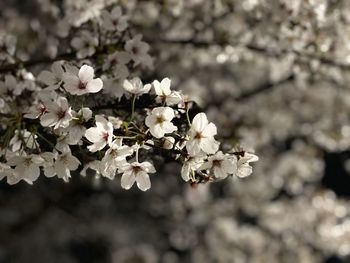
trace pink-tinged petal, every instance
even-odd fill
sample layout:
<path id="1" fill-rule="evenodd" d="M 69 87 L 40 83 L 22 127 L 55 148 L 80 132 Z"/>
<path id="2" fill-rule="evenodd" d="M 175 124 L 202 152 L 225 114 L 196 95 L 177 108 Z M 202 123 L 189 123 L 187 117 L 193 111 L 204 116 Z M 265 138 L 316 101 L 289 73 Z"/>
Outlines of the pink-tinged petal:
<path id="1" fill-rule="evenodd" d="M 85 137 L 91 142 L 93 142 L 93 143 L 101 140 L 102 139 L 100 131 L 101 130 L 95 127 L 93 127 L 88 129 L 87 129 L 85 133 Z"/>
<path id="2" fill-rule="evenodd" d="M 192 122 L 192 127 L 195 131 L 202 132 L 204 129 L 208 124 L 208 120 L 206 115 L 204 114 L 206 113 L 198 113 L 194 118 Z"/>
<path id="3" fill-rule="evenodd" d="M 40 123 L 43 127 L 47 127 L 54 126 L 57 121 L 58 121 L 57 117 L 55 113 L 46 113 L 48 114 L 44 114 L 40 119 Z"/>
<path id="4" fill-rule="evenodd" d="M 83 65 L 80 69 L 78 75 L 81 82 L 86 83 L 87 83 L 93 79 L 94 75 L 94 70 L 91 66 L 85 65 Z"/>
<path id="5" fill-rule="evenodd" d="M 212 154 L 216 153 L 219 147 L 219 143 L 212 138 L 203 138 L 200 143 L 200 147 L 205 153 Z"/>
<path id="6" fill-rule="evenodd" d="M 61 108 L 63 110 L 68 110 L 70 108 L 68 102 L 68 100 L 64 97 L 60 97 L 57 99 L 57 103 Z"/>
<path id="7" fill-rule="evenodd" d="M 132 186 L 134 183 L 136 179 L 134 174 L 130 171 L 123 173 L 122 177 L 121 178 L 121 187 L 127 190 L 129 190 Z"/>
<path id="8" fill-rule="evenodd" d="M 204 128 L 203 132 L 202 130 L 202 135 L 205 137 L 212 137 L 217 134 L 217 129 L 215 125 L 216 124 L 210 123 Z"/>
<path id="9" fill-rule="evenodd" d="M 99 142 L 95 142 L 95 143 L 91 145 L 86 147 L 89 149 L 89 151 L 94 152 L 101 150 L 106 146 L 106 142 L 104 141 L 97 141 Z"/>
<path id="10" fill-rule="evenodd" d="M 101 79 L 99 78 L 95 79 L 94 79 L 90 81 L 89 81 L 86 87 L 86 90 L 91 93 L 95 93 L 99 92 L 102 88 L 103 87 L 103 83 Z"/>
<path id="11" fill-rule="evenodd" d="M 151 185 L 150 179 L 148 174 L 145 172 L 139 172 L 136 177 L 136 181 L 137 185 L 140 190 L 145 191 L 149 189 L 150 189 Z"/>

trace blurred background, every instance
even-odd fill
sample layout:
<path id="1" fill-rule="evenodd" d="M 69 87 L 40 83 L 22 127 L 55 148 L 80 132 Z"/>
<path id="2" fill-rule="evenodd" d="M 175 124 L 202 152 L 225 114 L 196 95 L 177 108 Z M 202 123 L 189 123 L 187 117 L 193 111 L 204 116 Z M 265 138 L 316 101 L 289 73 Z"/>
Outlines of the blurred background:
<path id="1" fill-rule="evenodd" d="M 76 175 L 68 184 L 56 178 L 50 179 L 42 177 L 32 186 L 22 183 L 12 186 L 0 181 L 0 262 L 113 262 L 132 263 L 223 262 L 318 262 L 331 263 L 350 262 L 350 102 L 350 2 L 346 0 L 168 0 L 151 1 L 120 0 L 119 4 L 127 15 L 133 32 L 142 34 L 144 41 L 150 44 L 150 52 L 154 60 L 154 69 L 143 72 L 143 79 L 150 80 L 168 77 L 172 79 L 172 87 L 192 96 L 218 127 L 219 138 L 234 145 L 238 142 L 247 149 L 254 149 L 261 160 L 253 165 L 254 171 L 250 177 L 243 179 L 230 178 L 219 183 L 202 185 L 192 188 L 181 180 L 179 164 L 157 162 L 159 173 L 151 177 L 152 189 L 144 193 L 135 188 L 129 191 L 121 190 L 119 182 Z M 56 36 L 57 25 L 66 20 L 78 27 L 79 23 L 98 16 L 101 10 L 119 1 L 97 0 L 0 0 L 0 33 L 17 36 L 17 55 L 22 61 L 60 55 L 60 41 Z M 42 63 L 29 68 L 35 75 L 48 64 Z"/>

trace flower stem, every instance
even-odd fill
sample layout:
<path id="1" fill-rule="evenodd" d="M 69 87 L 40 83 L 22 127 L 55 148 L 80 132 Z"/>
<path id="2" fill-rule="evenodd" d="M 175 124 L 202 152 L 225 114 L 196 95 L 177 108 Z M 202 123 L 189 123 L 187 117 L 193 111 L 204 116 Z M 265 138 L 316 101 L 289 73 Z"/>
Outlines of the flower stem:
<path id="1" fill-rule="evenodd" d="M 134 93 L 132 100 L 132 107 L 131 111 L 132 109 L 131 117 L 130 121 L 132 121 L 134 116 L 135 108 L 135 103 L 137 95 L 135 94 Z"/>

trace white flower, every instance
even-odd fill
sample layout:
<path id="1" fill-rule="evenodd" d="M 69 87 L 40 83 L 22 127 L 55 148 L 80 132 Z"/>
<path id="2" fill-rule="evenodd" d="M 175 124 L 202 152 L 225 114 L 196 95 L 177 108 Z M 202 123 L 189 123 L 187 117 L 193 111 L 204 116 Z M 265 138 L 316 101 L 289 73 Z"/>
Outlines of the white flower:
<path id="1" fill-rule="evenodd" d="M 118 52 L 118 51 L 114 53 L 109 55 L 108 56 L 102 68 L 104 71 L 108 70 L 113 72 L 113 76 L 114 76 L 119 79 L 124 79 L 128 77 L 129 73 L 129 71 L 126 65 L 130 60 L 131 58 L 128 52 Z"/>
<path id="2" fill-rule="evenodd" d="M 141 95 L 149 92 L 151 88 L 151 86 L 150 84 L 146 84 L 145 87 L 140 79 L 141 78 L 136 77 L 130 80 L 124 80 L 123 85 L 124 89 L 130 93 L 137 95 Z"/>
<path id="3" fill-rule="evenodd" d="M 237 165 L 236 176 L 242 178 L 249 176 L 252 172 L 252 167 L 248 164 L 251 162 L 255 162 L 259 160 L 259 157 L 256 155 L 245 151 L 243 157 L 239 156 L 237 161 Z"/>
<path id="4" fill-rule="evenodd" d="M 168 107 L 158 107 L 153 109 L 150 115 L 146 117 L 145 122 L 146 126 L 150 128 L 150 131 L 153 136 L 157 138 L 161 138 L 167 133 L 171 133 L 177 130 L 177 127 L 171 123 L 171 121 L 175 116 L 174 111 L 172 108 Z"/>
<path id="5" fill-rule="evenodd" d="M 205 155 L 201 154 L 200 155 L 193 157 L 188 157 L 184 162 L 181 171 L 181 175 L 184 181 L 188 181 L 192 178 L 193 180 L 194 176 L 194 172 L 199 169 L 199 167 L 203 164 Z"/>
<path id="6" fill-rule="evenodd" d="M 109 178 L 109 179 L 113 179 L 116 173 L 117 169 L 119 169 L 125 165 L 126 163 L 127 165 L 126 157 L 132 155 L 133 151 L 134 150 L 130 147 L 126 145 L 122 145 L 122 141 L 121 139 L 117 139 L 110 144 L 110 148 L 106 151 L 105 155 L 101 161 L 101 167 L 103 167 L 102 171 L 102 175 Z"/>
<path id="7" fill-rule="evenodd" d="M 148 173 L 155 173 L 156 171 L 153 165 L 149 162 L 141 162 L 143 163 L 136 162 L 132 162 L 134 163 L 124 165 L 121 169 L 123 173 L 121 180 L 121 184 L 122 188 L 129 190 L 133 185 L 135 181 L 136 181 L 138 188 L 143 191 L 150 189 L 151 185 L 151 184 Z"/>
<path id="8" fill-rule="evenodd" d="M 48 112 L 41 116 L 40 121 L 41 125 L 45 127 L 50 127 L 54 126 L 54 130 L 60 127 L 65 128 L 69 126 L 69 122 L 72 120 L 72 112 L 71 108 L 68 103 L 67 99 L 63 97 L 58 97 L 56 101 L 57 102 L 51 102 L 46 105 L 47 109 Z"/>
<path id="9" fill-rule="evenodd" d="M 89 108 L 85 107 L 81 108 L 78 113 L 72 111 L 72 115 L 76 118 L 70 122 L 70 126 L 61 130 L 68 133 L 67 143 L 70 145 L 75 145 L 79 143 L 81 139 L 84 135 L 86 131 L 86 127 L 83 124 L 89 120 L 92 116 L 92 112 Z"/>
<path id="10" fill-rule="evenodd" d="M 106 30 L 111 31 L 117 31 L 121 32 L 125 30 L 128 27 L 127 18 L 126 16 L 122 16 L 122 12 L 121 7 L 117 6 L 115 7 L 114 7 L 110 13 L 107 11 L 102 11 L 102 25 Z"/>
<path id="11" fill-rule="evenodd" d="M 12 151 L 15 152 L 16 152 L 21 149 L 23 141 L 25 144 L 24 148 L 25 147 L 27 147 L 31 149 L 34 149 L 36 145 L 37 145 L 35 139 L 38 137 L 26 130 L 20 130 L 22 131 L 15 130 L 15 134 L 12 138 L 9 143 L 10 146 L 12 146 Z"/>
<path id="12" fill-rule="evenodd" d="M 48 109 L 47 110 L 46 104 L 50 103 L 52 100 L 56 100 L 57 98 L 57 93 L 53 91 L 40 91 L 42 92 L 38 93 L 38 97 L 39 101 L 30 107 L 26 114 L 24 114 L 24 117 L 27 118 L 32 119 L 36 119 L 40 117 L 44 114 L 47 113 Z"/>
<path id="13" fill-rule="evenodd" d="M 144 66 L 152 67 L 153 62 L 152 59 L 148 53 L 149 49 L 149 45 L 141 40 L 143 35 L 139 34 L 134 36 L 134 38 L 127 41 L 126 42 L 125 46 L 125 50 L 130 53 L 131 57 L 134 62 L 134 66 L 141 64 L 146 65 Z"/>
<path id="14" fill-rule="evenodd" d="M 45 153 L 41 153 L 41 157 L 42 157 L 44 161 L 43 164 L 44 175 L 47 177 L 52 177 L 56 175 L 56 172 L 54 166 L 54 160 L 57 156 L 57 152 L 53 153 L 54 152 L 43 152 Z"/>
<path id="15" fill-rule="evenodd" d="M 54 62 L 51 67 L 51 71 L 45 70 L 40 73 L 38 77 L 38 80 L 42 82 L 48 86 L 47 89 L 50 90 L 54 90 L 60 87 L 60 86 L 62 82 L 62 77 L 64 73 L 64 71 L 62 67 L 62 63 L 60 62 Z"/>
<path id="16" fill-rule="evenodd" d="M 58 155 L 54 165 L 55 174 L 57 174 L 58 178 L 62 178 L 63 180 L 67 182 L 71 176 L 71 175 L 70 171 L 75 170 L 79 167 L 80 163 L 81 164 L 79 160 L 69 152 L 65 152 L 63 153 Z"/>
<path id="17" fill-rule="evenodd" d="M 215 155 L 208 157 L 208 161 L 202 165 L 199 169 L 202 170 L 208 169 L 212 169 L 215 177 L 219 179 L 223 179 L 227 177 L 229 174 L 233 174 L 235 172 L 236 168 L 236 159 L 232 160 L 229 156 L 225 155 L 220 151 L 218 151 Z"/>
<path id="18" fill-rule="evenodd" d="M 155 92 L 157 96 L 156 101 L 159 103 L 166 103 L 166 105 L 174 105 L 179 103 L 182 101 L 182 97 L 180 93 L 175 91 L 171 91 L 170 86 L 172 81 L 168 78 L 164 78 L 160 83 L 158 80 L 153 81 L 153 85 Z"/>
<path id="19" fill-rule="evenodd" d="M 10 97 L 18 96 L 22 93 L 23 89 L 20 85 L 16 85 L 18 84 L 16 79 L 14 76 L 10 75 L 5 75 L 5 79 L 4 81 L 0 81 L 0 96 L 4 98 L 4 99 L 8 99 Z"/>
<path id="20" fill-rule="evenodd" d="M 208 154 L 213 154 L 217 151 L 219 147 L 219 143 L 213 138 L 217 134 L 217 130 L 215 124 L 209 123 L 205 113 L 199 113 L 194 117 L 189 133 L 189 140 L 186 144 L 186 148 L 188 152 L 192 157 L 198 154 L 202 151 Z"/>
<path id="21" fill-rule="evenodd" d="M 95 116 L 96 123 L 96 127 L 89 128 L 85 133 L 85 136 L 89 141 L 93 143 L 93 144 L 87 147 L 91 152 L 95 152 L 100 150 L 104 148 L 106 145 L 111 143 L 112 142 L 113 134 L 113 125 L 103 117 L 99 115 Z"/>
<path id="22" fill-rule="evenodd" d="M 80 69 L 77 75 L 69 73 L 65 73 L 63 77 L 64 81 L 64 87 L 70 94 L 75 95 L 82 95 L 88 93 L 95 93 L 99 92 L 102 88 L 103 87 L 103 83 L 101 79 L 99 78 L 94 79 L 94 69 L 91 67 L 87 65 L 83 65 Z"/>
<path id="23" fill-rule="evenodd" d="M 98 38 L 91 35 L 90 32 L 86 31 L 82 31 L 80 37 L 76 37 L 72 39 L 71 44 L 77 51 L 77 58 L 79 59 L 84 58 L 90 56 L 94 54 L 98 45 Z"/>
<path id="24" fill-rule="evenodd" d="M 14 174 L 17 179 L 23 180 L 30 184 L 37 180 L 40 174 L 40 166 L 44 161 L 40 156 L 32 154 L 32 155 L 25 156 L 27 155 L 18 156 L 14 156 L 8 160 L 7 164 L 11 166 L 16 166 L 14 170 L 13 171 Z"/>

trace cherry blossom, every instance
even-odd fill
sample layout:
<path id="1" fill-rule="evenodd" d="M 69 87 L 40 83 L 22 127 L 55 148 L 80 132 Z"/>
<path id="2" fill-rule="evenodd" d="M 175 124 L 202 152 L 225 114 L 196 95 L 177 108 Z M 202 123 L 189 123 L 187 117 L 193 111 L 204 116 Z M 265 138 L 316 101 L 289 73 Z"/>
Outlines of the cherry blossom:
<path id="1" fill-rule="evenodd" d="M 76 37 L 72 39 L 71 44 L 77 51 L 77 58 L 84 58 L 93 55 L 95 52 L 99 42 L 97 37 L 91 35 L 91 33 L 87 31 L 82 31 L 79 37 Z"/>
<path id="2" fill-rule="evenodd" d="M 40 166 L 43 162 L 44 160 L 39 156 L 34 154 L 32 155 L 24 156 L 26 155 L 19 156 L 15 156 L 9 159 L 7 163 L 7 164 L 11 166 L 15 166 L 13 173 L 17 179 L 23 180 L 30 184 L 37 180 L 40 174 Z"/>
<path id="3" fill-rule="evenodd" d="M 81 163 L 78 159 L 69 152 L 65 152 L 61 154 L 58 154 L 56 159 L 54 163 L 54 174 L 57 174 L 57 177 L 62 179 L 67 182 L 71 176 L 71 171 L 73 171 L 77 169 Z"/>
<path id="4" fill-rule="evenodd" d="M 49 90 L 54 90 L 58 88 L 59 88 L 62 83 L 62 79 L 64 72 L 63 68 L 62 67 L 62 63 L 60 62 L 54 62 L 51 67 L 51 71 L 45 70 L 40 73 L 38 77 L 38 80 L 42 82 L 49 87 L 46 88 Z"/>
<path id="5" fill-rule="evenodd" d="M 113 179 L 115 175 L 117 170 L 122 168 L 126 163 L 127 165 L 126 157 L 132 155 L 133 151 L 132 147 L 127 146 L 122 144 L 122 139 L 117 139 L 110 144 L 110 148 L 106 151 L 105 155 L 101 161 L 101 167 L 103 167 L 102 171 L 102 175 L 109 178 L 109 179 Z"/>
<path id="6" fill-rule="evenodd" d="M 242 156 L 235 157 L 238 158 L 237 163 L 236 173 L 235 173 L 237 177 L 242 178 L 249 176 L 252 172 L 252 168 L 249 163 L 251 162 L 255 162 L 259 160 L 259 157 L 256 155 L 252 153 L 246 152 L 243 153 L 245 154 L 241 157 Z"/>
<path id="7" fill-rule="evenodd" d="M 151 134 L 155 137 L 158 138 L 162 138 L 165 134 L 170 133 L 171 133 L 177 130 L 177 128 L 171 121 L 175 116 L 174 111 L 172 108 L 168 107 L 158 107 L 153 109 L 150 115 L 146 117 L 145 122 L 145 123 L 150 129 Z"/>
<path id="8" fill-rule="evenodd" d="M 214 173 L 214 176 L 219 179 L 225 179 L 229 174 L 233 174 L 235 172 L 236 168 L 236 162 L 235 158 L 231 158 L 227 155 L 223 154 L 222 151 L 218 151 L 217 153 L 213 155 L 208 157 L 208 161 L 203 164 L 199 169 L 202 170 L 208 169 L 212 169 Z"/>
<path id="9" fill-rule="evenodd" d="M 95 93 L 99 92 L 102 88 L 103 87 L 103 83 L 101 79 L 99 78 L 94 79 L 94 70 L 91 66 L 85 65 L 83 65 L 80 69 L 77 76 L 70 73 L 66 73 L 63 77 L 64 81 L 64 87 L 70 94 L 75 95 L 82 95 L 88 93 Z"/>
<path id="10" fill-rule="evenodd" d="M 211 122 L 209 123 L 205 113 L 198 113 L 194 118 L 192 122 L 191 128 L 189 132 L 189 139 L 186 144 L 186 148 L 190 155 L 194 156 L 198 154 L 202 151 L 209 154 L 213 154 L 218 150 L 219 144 L 214 138 L 217 133 L 216 125 Z"/>
<path id="11" fill-rule="evenodd" d="M 102 68 L 106 71 L 107 70 L 111 71 L 116 78 L 125 80 L 128 77 L 129 73 L 128 67 L 126 65 L 130 60 L 131 58 L 129 54 L 129 53 L 122 51 L 118 51 L 109 55 L 104 63 Z"/>
<path id="12" fill-rule="evenodd" d="M 136 77 L 130 80 L 124 80 L 123 84 L 123 88 L 128 92 L 134 94 L 138 96 L 149 92 L 151 88 L 151 85 L 149 84 L 143 85 L 142 81 L 137 77 Z"/>
<path id="13" fill-rule="evenodd" d="M 152 59 L 148 53 L 149 49 L 149 45 L 141 40 L 142 39 L 142 35 L 138 35 L 134 36 L 133 39 L 128 40 L 125 45 L 125 50 L 129 52 L 133 61 L 134 61 L 134 66 L 136 66 L 140 64 L 143 64 L 149 67 L 152 67 L 152 63 L 153 63 Z"/>
<path id="14" fill-rule="evenodd" d="M 149 162 L 144 162 L 140 163 L 136 161 L 136 162 L 126 164 L 120 169 L 123 173 L 121 179 L 121 184 L 122 188 L 127 189 L 127 190 L 131 188 L 135 182 L 136 181 L 138 188 L 143 191 L 150 189 L 151 185 L 151 184 L 148 173 L 155 173 L 156 171 L 153 165 Z"/>
<path id="15" fill-rule="evenodd" d="M 94 127 L 87 129 L 85 133 L 85 137 L 91 142 L 93 143 L 93 144 L 87 147 L 91 152 L 95 152 L 100 150 L 104 148 L 106 145 L 111 143 L 113 138 L 113 125 L 103 117 L 99 115 L 95 116 L 96 123 L 96 127 Z"/>
<path id="16" fill-rule="evenodd" d="M 61 127 L 64 128 L 68 127 L 70 122 L 72 119 L 72 112 L 71 108 L 68 103 L 67 99 L 63 97 L 58 97 L 56 101 L 51 102 L 46 105 L 47 109 L 47 113 L 41 116 L 40 121 L 41 125 L 45 127 L 51 127 L 53 126 L 55 130 L 56 129 Z"/>
<path id="17" fill-rule="evenodd" d="M 127 20 L 127 16 L 123 16 L 121 8 L 117 6 L 113 8 L 111 12 L 105 11 L 105 9 L 102 13 L 102 25 L 106 30 L 113 31 L 117 30 L 117 31 L 121 32 L 125 30 L 128 26 Z"/>
<path id="18" fill-rule="evenodd" d="M 183 180 L 187 182 L 188 181 L 194 178 L 194 174 L 201 166 L 204 162 L 205 155 L 201 154 L 200 155 L 194 156 L 190 156 L 185 160 L 181 169 L 181 176 Z"/>
<path id="19" fill-rule="evenodd" d="M 158 80 L 153 81 L 152 85 L 153 85 L 155 92 L 157 96 L 157 102 L 160 103 L 164 103 L 167 105 L 174 105 L 179 103 L 182 101 L 182 97 L 180 93 L 175 91 L 171 91 L 170 86 L 172 81 L 168 78 L 164 78 L 160 83 Z"/>

